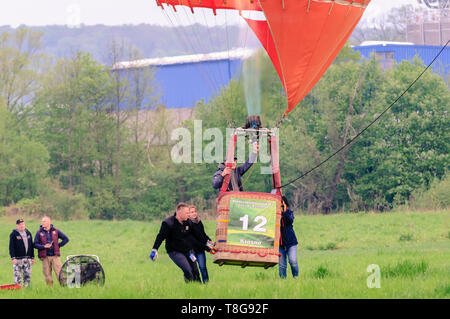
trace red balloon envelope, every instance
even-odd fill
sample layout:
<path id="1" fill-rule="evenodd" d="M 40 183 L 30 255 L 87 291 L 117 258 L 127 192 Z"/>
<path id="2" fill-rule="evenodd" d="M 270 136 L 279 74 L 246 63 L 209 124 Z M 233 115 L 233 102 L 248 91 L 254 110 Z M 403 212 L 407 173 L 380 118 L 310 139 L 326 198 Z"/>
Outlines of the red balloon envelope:
<path id="1" fill-rule="evenodd" d="M 161 8 L 163 3 L 170 5 L 176 10 L 176 6 L 181 5 L 190 7 L 192 12 L 194 7 L 211 8 L 215 13 L 217 9 L 224 9 L 262 11 L 266 17 L 266 21 L 245 19 L 266 50 L 281 80 L 287 96 L 288 106 L 284 113 L 286 115 L 308 94 L 333 61 L 353 31 L 371 0 L 214 0 L 155 0 Z"/>

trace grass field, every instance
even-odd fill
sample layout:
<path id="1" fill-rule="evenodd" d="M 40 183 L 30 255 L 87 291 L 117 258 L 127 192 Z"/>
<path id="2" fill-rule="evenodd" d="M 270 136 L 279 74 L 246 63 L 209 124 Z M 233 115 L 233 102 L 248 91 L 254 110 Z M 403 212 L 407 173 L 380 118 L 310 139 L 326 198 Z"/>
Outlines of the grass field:
<path id="1" fill-rule="evenodd" d="M 102 287 L 62 288 L 56 284 L 54 288 L 46 288 L 42 271 L 42 264 L 38 259 L 32 270 L 32 288 L 16 291 L 0 291 L 0 298 L 206 298 L 244 298 L 248 299 L 305 298 L 450 298 L 450 210 L 436 212 L 403 212 L 376 214 L 344 214 L 324 216 L 295 216 L 295 230 L 300 243 L 298 252 L 300 272 L 299 278 L 293 279 L 288 265 L 288 279 L 282 280 L 278 278 L 278 266 L 265 270 L 261 268 L 243 268 L 232 266 L 219 266 L 212 263 L 212 255 L 207 254 L 210 279 L 209 285 L 185 283 L 181 272 L 168 257 L 163 245 L 159 251 L 160 258 L 154 263 L 148 257 L 161 222 L 111 221 L 88 220 L 84 221 L 53 221 L 54 226 L 59 228 L 70 238 L 70 242 L 62 249 L 62 262 L 69 254 L 97 254 L 106 274 L 106 284 Z M 8 252 L 9 235 L 14 226 L 14 218 L 1 217 L 0 222 L 0 284 L 13 283 L 12 266 Z M 378 265 L 381 271 L 380 288 L 368 288 L 367 279 L 370 274 L 366 268 L 372 264 Z M 36 220 L 27 220 L 27 227 L 34 236 L 40 223 Z M 215 221 L 205 221 L 206 232 L 214 239 Z"/>

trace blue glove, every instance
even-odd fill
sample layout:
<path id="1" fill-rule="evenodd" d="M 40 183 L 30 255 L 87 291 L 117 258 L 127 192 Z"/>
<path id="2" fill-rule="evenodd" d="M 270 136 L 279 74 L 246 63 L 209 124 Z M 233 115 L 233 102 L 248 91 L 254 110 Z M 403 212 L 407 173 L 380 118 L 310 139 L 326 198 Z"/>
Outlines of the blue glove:
<path id="1" fill-rule="evenodd" d="M 158 253 L 156 249 L 152 249 L 152 251 L 149 257 L 150 257 L 151 260 L 154 261 L 158 258 Z"/>

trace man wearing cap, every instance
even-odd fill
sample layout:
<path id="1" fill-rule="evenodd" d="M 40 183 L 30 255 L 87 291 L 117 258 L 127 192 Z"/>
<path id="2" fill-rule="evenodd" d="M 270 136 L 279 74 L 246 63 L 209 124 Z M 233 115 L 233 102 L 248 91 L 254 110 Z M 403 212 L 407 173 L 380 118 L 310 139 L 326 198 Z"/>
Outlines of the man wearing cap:
<path id="1" fill-rule="evenodd" d="M 60 248 L 69 242 L 69 238 L 63 233 L 52 225 L 49 217 L 45 215 L 42 219 L 42 224 L 36 234 L 34 240 L 34 245 L 37 250 L 38 248 L 38 257 L 43 263 L 43 272 L 47 285 L 51 286 L 53 285 L 52 270 L 55 272 L 57 280 L 59 277 L 59 273 L 62 267 L 60 259 Z M 62 239 L 61 243 L 58 239 Z"/>
<path id="2" fill-rule="evenodd" d="M 252 152 L 249 157 L 243 165 L 237 166 L 236 162 L 237 158 L 235 156 L 232 167 L 226 167 L 226 163 L 224 162 L 219 165 L 218 169 L 214 175 L 212 181 L 212 187 L 216 189 L 220 189 L 226 175 L 231 174 L 230 183 L 229 183 L 227 191 L 232 191 L 230 190 L 239 191 L 243 191 L 242 182 L 241 178 L 248 170 L 253 164 L 256 160 L 259 149 L 259 144 L 254 143 Z"/>
<path id="3" fill-rule="evenodd" d="M 24 219 L 20 219 L 16 221 L 16 229 L 13 230 L 10 235 L 9 248 L 10 256 L 13 264 L 14 284 L 21 284 L 23 280 L 23 286 L 26 287 L 30 286 L 31 280 L 31 266 L 35 263 L 34 256 L 34 250 L 31 233 L 26 229 Z"/>

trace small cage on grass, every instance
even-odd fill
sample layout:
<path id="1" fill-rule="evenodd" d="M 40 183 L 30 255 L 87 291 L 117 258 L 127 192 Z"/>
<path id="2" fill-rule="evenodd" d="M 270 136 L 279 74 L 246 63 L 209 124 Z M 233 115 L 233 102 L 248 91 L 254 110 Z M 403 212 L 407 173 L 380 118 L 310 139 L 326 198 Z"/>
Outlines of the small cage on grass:
<path id="1" fill-rule="evenodd" d="M 104 271 L 99 261 L 98 256 L 92 255 L 75 255 L 71 256 L 67 256 L 67 260 L 63 265 L 60 272 L 59 277 L 59 282 L 61 286 L 66 286 L 71 288 L 78 287 L 78 288 L 89 283 L 94 284 L 100 285 L 104 285 L 105 280 L 105 276 Z"/>

